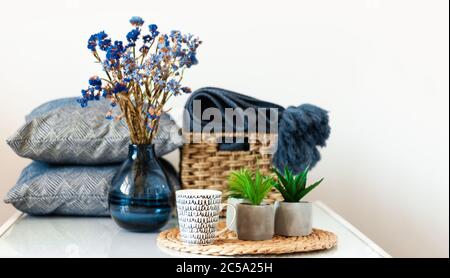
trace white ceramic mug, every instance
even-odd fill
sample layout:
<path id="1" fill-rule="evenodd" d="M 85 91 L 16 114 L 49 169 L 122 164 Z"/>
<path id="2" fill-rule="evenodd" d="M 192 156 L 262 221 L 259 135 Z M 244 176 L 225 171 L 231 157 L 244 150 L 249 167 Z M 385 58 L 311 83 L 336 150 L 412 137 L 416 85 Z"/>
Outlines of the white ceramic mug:
<path id="1" fill-rule="evenodd" d="M 217 236 L 224 233 L 229 227 L 224 228 L 220 231 L 216 231 L 219 218 L 220 211 L 227 206 L 231 207 L 233 209 L 234 213 L 231 223 L 234 223 L 236 215 L 236 210 L 235 206 L 228 204 L 221 204 L 221 200 L 222 192 L 216 190 L 190 189 L 185 190 L 180 190 L 176 191 L 176 197 L 178 221 L 180 232 L 180 237 L 182 241 L 189 244 L 204 245 L 212 244 Z"/>

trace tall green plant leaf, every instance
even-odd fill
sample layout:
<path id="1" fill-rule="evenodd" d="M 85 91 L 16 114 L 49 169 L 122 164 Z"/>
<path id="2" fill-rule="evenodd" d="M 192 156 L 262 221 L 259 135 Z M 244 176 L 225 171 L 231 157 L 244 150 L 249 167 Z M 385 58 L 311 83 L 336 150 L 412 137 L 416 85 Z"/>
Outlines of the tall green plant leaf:
<path id="1" fill-rule="evenodd" d="M 289 195 L 293 196 L 295 193 L 296 187 L 295 189 L 294 179 L 292 171 L 289 170 L 287 166 L 285 168 L 285 174 L 287 177 L 288 184 L 285 185 L 285 187 Z"/>
<path id="2" fill-rule="evenodd" d="M 285 200 L 289 199 L 290 198 L 289 194 L 288 194 L 283 186 L 279 183 L 274 183 L 274 187 L 280 192 Z"/>
<path id="3" fill-rule="evenodd" d="M 307 166 L 304 171 L 300 174 L 300 184 L 301 190 L 304 190 L 306 186 L 307 177 L 309 170 L 309 166 Z"/>
<path id="4" fill-rule="evenodd" d="M 285 178 L 282 173 L 281 173 L 275 168 L 273 168 L 272 171 L 275 172 L 276 176 L 277 175 L 279 182 L 282 182 L 280 183 L 284 185 L 283 186 L 289 183 L 287 181 Z"/>
<path id="5" fill-rule="evenodd" d="M 298 197 L 298 199 L 299 201 L 315 188 L 323 181 L 323 178 L 317 182 L 313 184 L 301 191 Z"/>

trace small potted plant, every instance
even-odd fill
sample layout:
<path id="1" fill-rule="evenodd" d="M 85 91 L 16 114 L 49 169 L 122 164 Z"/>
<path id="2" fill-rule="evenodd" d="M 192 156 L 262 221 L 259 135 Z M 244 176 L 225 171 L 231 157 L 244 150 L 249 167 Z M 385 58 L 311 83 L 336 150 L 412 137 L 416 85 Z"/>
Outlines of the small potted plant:
<path id="1" fill-rule="evenodd" d="M 247 169 L 243 169 L 231 173 L 228 182 L 230 196 L 245 200 L 245 202 L 241 202 L 237 204 L 236 223 L 236 231 L 238 239 L 243 240 L 265 240 L 272 239 L 274 232 L 274 211 L 272 205 L 263 204 L 264 199 L 273 187 L 274 181 L 271 177 L 263 175 L 258 168 L 254 174 Z"/>
<path id="2" fill-rule="evenodd" d="M 272 169 L 278 177 L 278 181 L 274 183 L 274 187 L 281 193 L 284 199 L 283 203 L 278 200 L 275 204 L 275 234 L 285 236 L 304 236 L 309 235 L 312 231 L 312 203 L 301 201 L 304 196 L 305 196 L 320 184 L 324 180 L 322 179 L 307 187 L 306 185 L 309 168 L 308 167 L 302 172 L 297 175 L 293 174 L 292 170 L 285 167 L 283 174 L 276 169 Z"/>

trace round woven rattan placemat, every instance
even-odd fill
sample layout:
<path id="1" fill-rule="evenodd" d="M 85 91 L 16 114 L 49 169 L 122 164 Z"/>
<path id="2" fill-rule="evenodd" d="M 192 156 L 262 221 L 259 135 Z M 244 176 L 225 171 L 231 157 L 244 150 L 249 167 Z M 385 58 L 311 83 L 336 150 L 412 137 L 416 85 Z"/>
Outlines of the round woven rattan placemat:
<path id="1" fill-rule="evenodd" d="M 179 238 L 179 232 L 178 228 L 173 228 L 160 233 L 157 239 L 158 244 L 163 247 L 182 252 L 205 255 L 218 256 L 256 255 L 285 254 L 323 250 L 333 248 L 337 243 L 337 236 L 330 232 L 314 228 L 312 234 L 302 237 L 294 237 L 274 236 L 271 240 L 257 241 L 248 241 L 238 240 L 234 232 L 228 231 L 223 234 L 211 245 L 191 245 L 183 243 Z M 221 229 L 225 227 L 225 222 L 220 221 L 217 229 Z"/>

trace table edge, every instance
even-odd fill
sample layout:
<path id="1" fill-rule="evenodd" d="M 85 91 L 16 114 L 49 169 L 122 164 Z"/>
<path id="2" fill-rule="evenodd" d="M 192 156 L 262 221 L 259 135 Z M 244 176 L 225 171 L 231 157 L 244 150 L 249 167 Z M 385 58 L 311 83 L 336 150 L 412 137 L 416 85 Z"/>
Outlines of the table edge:
<path id="1" fill-rule="evenodd" d="M 318 206 L 320 208 L 331 217 L 337 221 L 357 237 L 368 245 L 368 246 L 382 257 L 385 258 L 391 258 L 393 257 L 382 248 L 374 242 L 358 229 L 340 215 L 333 210 L 321 201 L 314 201 L 314 204 Z"/>
<path id="2" fill-rule="evenodd" d="M 373 250 L 383 258 L 391 258 L 393 257 L 389 254 L 378 245 L 366 236 L 358 229 L 329 207 L 321 201 L 314 201 L 314 204 L 321 209 L 331 217 L 337 221 L 357 237 L 364 242 Z M 19 211 L 16 212 L 9 218 L 0 227 L 0 237 L 4 235 L 21 217 L 25 215 L 25 213 Z"/>
<path id="3" fill-rule="evenodd" d="M 4 235 L 12 226 L 14 224 L 24 215 L 24 213 L 19 211 L 16 211 L 13 215 L 6 220 L 0 227 L 0 237 Z"/>

